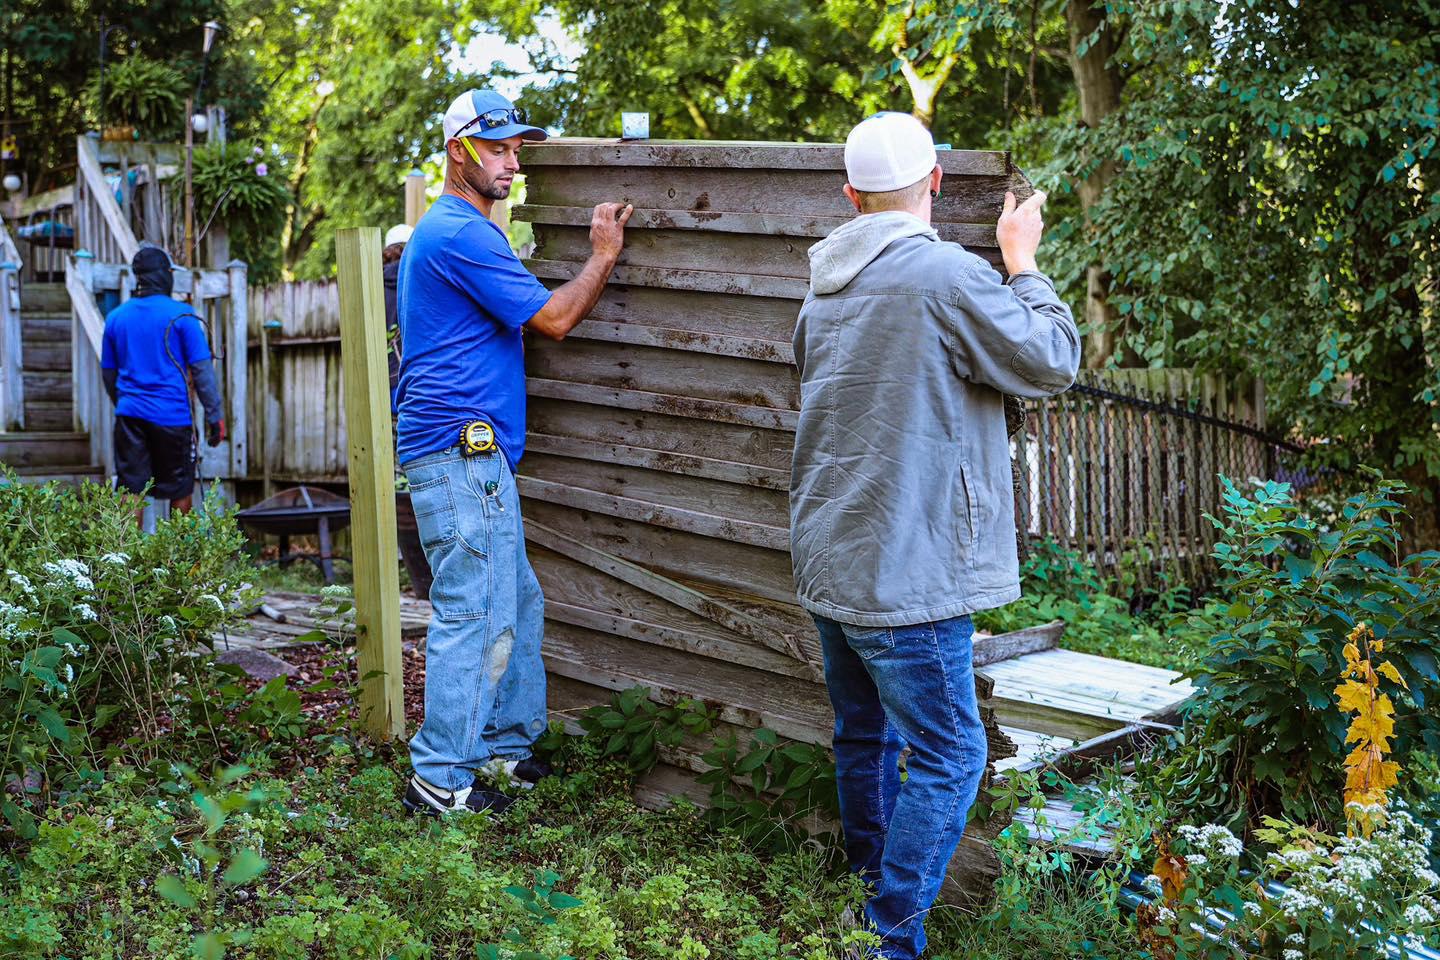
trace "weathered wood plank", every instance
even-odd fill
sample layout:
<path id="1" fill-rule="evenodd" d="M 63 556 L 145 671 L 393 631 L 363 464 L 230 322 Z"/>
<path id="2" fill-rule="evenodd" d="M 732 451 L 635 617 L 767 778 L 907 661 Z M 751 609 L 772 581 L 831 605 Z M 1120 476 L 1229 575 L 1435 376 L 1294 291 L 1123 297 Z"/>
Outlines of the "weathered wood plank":
<path id="1" fill-rule="evenodd" d="M 662 327 L 654 327 L 628 323 L 615 323 L 591 319 L 577 327 L 568 335 L 571 340 L 577 339 L 684 350 L 705 354 L 751 359 L 793 366 L 794 358 L 792 345 L 788 342 L 756 339 Z"/>
<path id="2" fill-rule="evenodd" d="M 659 505 L 645 500 L 598 492 L 569 484 L 522 475 L 516 478 L 521 496 L 533 500 L 540 500 L 675 530 L 690 532 L 721 540 L 779 550 L 788 549 L 789 533 L 787 528 L 744 521 L 691 509 Z"/>
<path id="3" fill-rule="evenodd" d="M 659 268 L 702 271 L 721 269 L 728 273 L 756 277 L 787 277 L 809 282 L 809 262 L 806 253 L 810 243 L 807 239 L 759 234 L 714 234 L 692 230 L 654 229 L 633 231 L 627 228 L 624 247 L 618 261 L 621 268 Z M 534 256 L 539 259 L 584 263 L 591 253 L 588 220 L 585 226 L 550 226 L 538 234 Z"/>
<path id="4" fill-rule="evenodd" d="M 537 452 L 526 457 L 519 470 L 523 476 L 684 510 L 700 510 L 705 514 L 783 529 L 789 526 L 788 492 L 782 490 L 760 489 L 725 481 L 598 460 L 556 456 Z"/>
<path id="5" fill-rule="evenodd" d="M 597 547 L 592 542 L 569 535 L 565 530 L 527 518 L 525 525 L 527 539 L 553 552 L 595 569 L 674 604 L 768 648 L 805 661 L 805 655 L 785 633 L 733 606 L 712 597 L 702 590 L 677 582 Z"/>
<path id="6" fill-rule="evenodd" d="M 528 417 L 531 436 L 576 438 L 598 443 L 661 451 L 678 456 L 709 460 L 723 458 L 722 462 L 733 462 L 784 473 L 788 477 L 792 457 L 793 439 L 791 433 L 714 420 L 700 419 L 554 399 L 532 395 L 529 402 Z"/>
<path id="7" fill-rule="evenodd" d="M 1064 633 L 1065 625 L 1064 620 L 1056 620 L 1049 623 L 996 635 L 976 636 L 973 641 L 973 665 L 977 667 L 990 665 L 1020 656 L 1055 649 Z"/>
<path id="8" fill-rule="evenodd" d="M 627 244 L 631 229 L 704 231 L 708 233 L 745 234 L 757 236 L 781 236 L 817 240 L 826 236 L 836 228 L 854 220 L 853 216 L 799 216 L 768 212 L 754 213 L 653 209 L 636 209 L 627 225 Z M 515 218 L 536 224 L 589 228 L 594 207 L 524 204 L 515 209 Z M 974 248 L 996 247 L 997 243 L 994 223 L 936 223 L 936 228 L 942 239 Z"/>
<path id="9" fill-rule="evenodd" d="M 618 266 L 612 272 L 611 283 L 618 286 L 633 286 L 718 293 L 741 296 L 779 297 L 802 301 L 808 292 L 808 280 L 777 276 L 745 276 L 727 272 L 690 269 L 672 269 L 644 266 Z M 584 261 L 567 261 L 528 259 L 523 263 L 537 278 L 567 281 L 579 274 Z"/>
<path id="10" fill-rule="evenodd" d="M 670 577 L 677 576 L 706 583 L 727 586 L 768 599 L 784 602 L 794 601 L 793 573 L 788 552 L 735 543 L 598 513 L 588 512 L 539 500 L 527 500 L 522 508 L 526 517 L 615 556 Z"/>
<path id="11" fill-rule="evenodd" d="M 564 381 L 532 376 L 527 379 L 527 388 L 530 395 L 624 409 L 659 413 L 682 417 L 753 426 L 773 430 L 794 432 L 798 417 L 796 410 L 696 398 L 688 396 Z"/>
<path id="12" fill-rule="evenodd" d="M 844 173 L 837 170 L 832 178 L 807 169 L 771 170 L 673 168 L 661 169 L 634 166 L 552 168 L 527 178 L 527 203 L 549 206 L 591 207 L 603 202 L 625 202 L 643 210 L 679 210 L 701 212 L 767 213 L 782 209 L 790 216 L 852 218 L 855 211 L 843 194 Z M 1022 187 L 1003 172 L 991 175 L 947 178 L 932 213 L 937 223 L 995 224 L 1002 209 L 1005 190 Z"/>
<path id="13" fill-rule="evenodd" d="M 556 437 L 532 432 L 527 435 L 525 471 L 531 473 L 532 456 L 538 454 L 551 454 L 603 464 L 621 464 L 683 475 L 720 480 L 783 492 L 788 490 L 789 472 L 782 469 L 753 466 L 749 464 L 675 453 L 668 451 L 568 437 Z"/>
<path id="14" fill-rule="evenodd" d="M 762 361 L 653 347 L 619 346 L 593 341 L 576 340 L 564 342 L 544 341 L 532 342 L 526 351 L 526 370 L 530 376 L 542 379 L 579 381 L 588 385 L 679 396 L 786 410 L 798 409 L 798 378 L 792 368 Z"/>
<path id="15" fill-rule="evenodd" d="M 653 140 L 621 141 L 610 138 L 559 138 L 525 147 L 523 163 L 533 166 L 592 167 L 636 167 L 693 168 L 720 170 L 744 169 L 818 171 L 844 171 L 843 144 L 779 143 L 768 141 L 681 141 Z M 937 150 L 937 159 L 947 176 L 1008 175 L 1011 170 L 1008 153 L 1000 151 Z"/>

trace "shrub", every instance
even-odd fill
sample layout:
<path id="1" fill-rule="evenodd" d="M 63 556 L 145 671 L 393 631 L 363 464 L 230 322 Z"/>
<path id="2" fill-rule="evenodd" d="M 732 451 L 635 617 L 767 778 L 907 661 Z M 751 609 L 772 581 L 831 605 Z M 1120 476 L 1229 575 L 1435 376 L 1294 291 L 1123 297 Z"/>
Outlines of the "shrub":
<path id="1" fill-rule="evenodd" d="M 1214 551 L 1229 578 L 1230 605 L 1212 604 L 1194 619 L 1214 632 L 1209 654 L 1190 674 L 1199 692 L 1182 731 L 1169 743 L 1173 752 L 1154 769 L 1155 786 L 1175 804 L 1208 821 L 1239 827 L 1269 814 L 1330 829 L 1344 823 L 1344 791 L 1351 722 L 1335 695 L 1352 666 L 1345 650 L 1363 620 L 1395 669 L 1378 678 L 1379 690 L 1395 704 L 1394 730 L 1382 731 L 1391 758 L 1403 771 L 1440 748 L 1440 671 L 1440 553 L 1402 557 L 1400 537 L 1402 483 L 1377 479 L 1371 488 L 1348 499 L 1332 528 L 1300 515 L 1287 485 L 1266 481 L 1248 496 L 1226 480 L 1224 520 L 1211 518 L 1224 535 Z"/>
<path id="2" fill-rule="evenodd" d="M 1009 605 L 975 614 L 976 627 L 997 634 L 1063 619 L 1066 625 L 1061 645 L 1068 649 L 1178 670 L 1193 663 L 1198 639 L 1176 611 L 1189 608 L 1190 592 L 1184 585 L 1169 585 L 1148 599 L 1148 608 L 1142 613 L 1134 613 L 1138 598 L 1134 595 L 1137 578 L 1132 570 L 1122 569 L 1116 578 L 1105 577 L 1076 551 L 1065 549 L 1051 539 L 1033 543 L 1021 568 L 1023 597 Z M 1140 550 L 1133 554 L 1136 563 L 1143 562 Z"/>
<path id="3" fill-rule="evenodd" d="M 1440 879 L 1426 862 L 1431 835 L 1407 814 L 1398 810 L 1369 837 L 1335 837 L 1273 819 L 1259 837 L 1279 848 L 1265 856 L 1258 876 L 1242 869 L 1245 852 L 1240 840 L 1222 826 L 1181 827 L 1173 847 L 1163 847 L 1158 874 L 1147 878 L 1147 886 L 1159 896 L 1156 904 L 1141 906 L 1137 911 L 1142 941 L 1157 960 L 1230 960 L 1239 956 L 1278 960 L 1340 960 L 1388 956 L 1384 943 L 1392 937 L 1409 953 L 1440 931 L 1440 905 L 1434 898 Z"/>
<path id="4" fill-rule="evenodd" d="M 0 473 L 0 730 L 0 776 L 8 788 L 0 804 L 9 823 L 28 836 L 34 829 L 16 797 L 42 798 L 57 787 L 68 788 L 110 759 L 146 764 L 169 759 L 181 714 L 197 713 L 201 724 L 177 731 L 218 745 L 216 708 L 207 694 L 216 679 L 208 658 L 214 635 L 236 617 L 232 610 L 253 571 L 238 554 L 243 537 L 216 499 L 204 511 L 160 521 L 153 536 L 142 535 L 134 519 L 140 499 L 90 483 L 80 488 L 22 485 Z"/>

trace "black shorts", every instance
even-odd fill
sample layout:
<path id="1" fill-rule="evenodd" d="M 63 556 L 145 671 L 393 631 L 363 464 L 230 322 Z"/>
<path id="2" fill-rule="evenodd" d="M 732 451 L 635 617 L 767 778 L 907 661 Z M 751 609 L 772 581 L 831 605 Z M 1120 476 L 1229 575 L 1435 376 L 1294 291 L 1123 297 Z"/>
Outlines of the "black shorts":
<path id="1" fill-rule="evenodd" d="M 192 426 L 161 426 L 139 418 L 117 415 L 114 430 L 114 452 L 118 486 L 133 493 L 140 493 L 153 478 L 150 495 L 157 499 L 176 500 L 191 496 L 194 487 L 195 467 L 193 453 Z"/>

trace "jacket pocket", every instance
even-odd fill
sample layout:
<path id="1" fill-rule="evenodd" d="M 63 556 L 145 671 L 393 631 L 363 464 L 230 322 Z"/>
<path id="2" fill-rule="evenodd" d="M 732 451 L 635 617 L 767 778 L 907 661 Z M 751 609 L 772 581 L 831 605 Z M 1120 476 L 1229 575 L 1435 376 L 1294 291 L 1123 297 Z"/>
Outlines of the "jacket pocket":
<path id="1" fill-rule="evenodd" d="M 979 512 L 969 460 L 961 460 L 958 471 L 958 488 L 956 492 L 958 500 L 958 514 L 963 515 L 956 518 L 956 548 L 957 560 L 963 569 L 973 571 L 976 566 L 979 549 Z"/>

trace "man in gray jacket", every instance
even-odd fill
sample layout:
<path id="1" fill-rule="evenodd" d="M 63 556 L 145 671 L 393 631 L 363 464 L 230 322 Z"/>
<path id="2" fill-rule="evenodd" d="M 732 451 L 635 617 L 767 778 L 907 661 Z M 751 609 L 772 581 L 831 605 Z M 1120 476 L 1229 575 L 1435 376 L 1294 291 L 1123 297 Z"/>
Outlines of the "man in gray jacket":
<path id="1" fill-rule="evenodd" d="M 924 922 L 961 835 L 988 757 L 974 689 L 970 614 L 1020 597 L 1012 481 L 1003 394 L 1040 398 L 1068 389 L 1078 369 L 1081 342 L 1071 314 L 1035 263 L 1044 194 L 1037 193 L 1019 206 L 1009 193 L 996 230 L 1009 280 L 958 244 L 940 241 L 929 220 L 943 177 L 929 132 L 908 114 L 882 113 L 857 124 L 846 142 L 847 196 L 860 214 L 810 249 L 811 283 L 793 338 L 802 391 L 791 484 L 792 554 L 799 600 L 817 621 L 823 645 L 828 690 L 836 715 L 834 745 L 844 833 L 851 866 L 876 884 L 865 912 L 880 934 L 887 960 L 911 960 L 925 949 Z M 897 764 L 906 745 L 910 750 L 903 786 Z"/>

